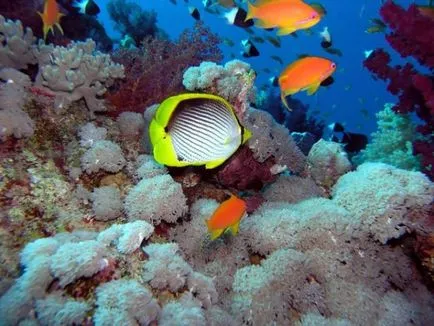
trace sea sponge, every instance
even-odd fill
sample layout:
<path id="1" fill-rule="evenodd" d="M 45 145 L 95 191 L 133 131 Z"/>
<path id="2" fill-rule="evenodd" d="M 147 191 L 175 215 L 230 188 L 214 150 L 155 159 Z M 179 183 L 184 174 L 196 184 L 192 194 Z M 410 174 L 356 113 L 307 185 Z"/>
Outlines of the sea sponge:
<path id="1" fill-rule="evenodd" d="M 143 240 L 147 239 L 151 236 L 154 231 L 154 227 L 152 225 L 145 221 L 140 220 L 129 223 L 123 224 L 114 224 L 109 228 L 99 233 L 97 241 L 107 246 L 115 244 L 118 251 L 123 254 L 129 254 L 133 252 L 139 248 Z"/>
<path id="2" fill-rule="evenodd" d="M 154 176 L 163 174 L 167 174 L 168 172 L 167 168 L 165 166 L 158 163 L 155 160 L 152 155 L 140 155 L 137 160 L 139 162 L 139 166 L 137 170 L 137 175 L 139 179 L 150 178 L 154 177 Z"/>
<path id="3" fill-rule="evenodd" d="M 278 177 L 276 181 L 266 188 L 264 192 L 264 198 L 268 201 L 276 201 L 292 203 L 296 203 L 301 201 L 307 199 L 315 197 L 324 197 L 325 195 L 324 191 L 319 187 L 315 183 L 311 178 L 302 178 L 298 176 L 292 175 L 285 175 L 283 174 Z"/>
<path id="4" fill-rule="evenodd" d="M 96 220 L 105 221 L 111 220 L 115 219 L 120 216 L 122 212 L 123 204 L 120 196 L 120 192 L 118 188 L 113 186 L 103 186 L 105 187 L 95 188 L 91 195 L 91 200 L 93 201 L 92 208 L 94 215 Z"/>
<path id="5" fill-rule="evenodd" d="M 188 275 L 193 272 L 188 263 L 184 261 L 182 257 L 179 256 L 179 249 L 177 244 L 173 243 L 167 243 L 163 244 L 151 244 L 143 248 L 144 252 L 148 254 L 149 260 L 144 263 L 144 270 L 143 279 L 148 282 L 153 287 L 161 290 L 168 289 L 173 292 L 175 292 L 182 288 L 186 284 Z"/>
<path id="6" fill-rule="evenodd" d="M 81 158 L 81 166 L 84 171 L 88 174 L 94 173 L 102 170 L 113 173 L 118 172 L 123 168 L 126 162 L 121 149 L 119 145 L 110 141 L 104 140 L 101 140 L 94 142 L 92 146 L 85 152 Z"/>
<path id="7" fill-rule="evenodd" d="M 352 166 L 341 144 L 335 142 L 327 141 L 321 139 L 314 144 L 309 152 L 307 159 L 308 161 L 310 174 L 317 184 L 326 188 L 329 189 L 335 184 L 339 177 L 351 170 Z"/>
<path id="8" fill-rule="evenodd" d="M 307 257 L 303 254 L 291 249 L 281 249 L 276 251 L 262 261 L 260 265 L 254 265 L 243 267 L 236 272 L 233 284 L 233 296 L 231 310 L 236 319 L 237 324 L 254 325 L 292 325 L 290 310 L 295 307 L 293 306 L 296 300 L 305 299 L 297 297 L 294 293 L 305 286 L 309 286 L 305 282 L 305 278 L 310 269 L 307 266 Z M 321 305 L 320 299 L 316 304 Z"/>
<path id="9" fill-rule="evenodd" d="M 335 202 L 324 198 L 312 198 L 300 202 L 296 204 L 291 204 L 283 202 L 266 203 L 253 213 L 242 220 L 240 226 L 240 235 L 254 252 L 265 255 L 270 253 L 280 248 L 294 248 L 301 245 L 305 240 L 306 237 L 310 237 L 315 231 L 315 235 L 327 233 L 327 242 L 321 243 L 321 246 L 334 246 L 333 239 L 333 235 L 340 235 L 344 233 L 350 233 L 353 229 L 358 227 L 358 223 L 348 211 L 341 207 L 337 206 Z"/>
<path id="10" fill-rule="evenodd" d="M 163 307 L 159 321 L 159 326 L 192 326 L 190 325 L 199 326 L 203 326 L 207 325 L 205 317 L 204 312 L 192 298 L 188 295 L 183 295 L 180 301 L 173 301 L 168 303 Z"/>
<path id="11" fill-rule="evenodd" d="M 107 266 L 107 253 L 104 247 L 98 241 L 91 240 L 74 243 L 68 243 L 61 246 L 51 258 L 50 269 L 54 276 L 59 279 L 59 285 L 64 287 L 82 276 L 89 277 L 103 269 Z"/>
<path id="12" fill-rule="evenodd" d="M 305 171 L 306 165 L 306 158 L 291 137 L 289 131 L 282 125 L 278 124 L 268 112 L 251 108 L 247 111 L 247 115 L 244 120 L 244 126 L 252 132 L 252 137 L 248 140 L 247 144 L 254 154 L 255 159 L 261 163 L 272 157 L 277 164 L 284 166 L 293 173 L 297 174 L 301 174 Z"/>
<path id="13" fill-rule="evenodd" d="M 87 302 L 70 299 L 66 299 L 60 292 L 48 295 L 45 299 L 36 300 L 35 309 L 38 321 L 43 325 L 51 326 L 55 326 L 79 324 L 83 322 L 87 316 L 87 314 L 92 308 Z"/>
<path id="14" fill-rule="evenodd" d="M 96 290 L 96 303 L 97 307 L 93 318 L 95 325 L 148 325 L 157 320 L 161 310 L 157 302 L 152 296 L 152 292 L 135 280 L 119 279 L 100 285 Z"/>
<path id="15" fill-rule="evenodd" d="M 141 180 L 137 185 L 130 190 L 126 197 L 124 206 L 128 217 L 131 220 L 143 219 L 153 224 L 159 224 L 162 220 L 173 224 L 180 217 L 181 217 L 188 211 L 187 201 L 180 184 L 174 181 L 170 175 L 164 174 Z"/>
<path id="16" fill-rule="evenodd" d="M 379 163 L 364 163 L 358 167 L 356 171 L 348 173 L 341 177 L 335 185 L 332 192 L 333 202 L 344 208 L 357 220 L 362 224 L 362 228 L 370 232 L 380 243 L 385 243 L 391 239 L 400 237 L 411 230 L 417 228 L 421 221 L 412 221 L 412 216 L 423 216 L 428 210 L 434 196 L 434 185 L 424 174 L 396 168 L 390 165 Z"/>
<path id="17" fill-rule="evenodd" d="M 107 135 L 107 129 L 102 127 L 96 127 L 93 123 L 89 122 L 79 128 L 78 135 L 80 139 L 80 145 L 84 147 L 89 148 L 97 141 L 101 140 L 105 140 L 105 139 Z"/>
<path id="18" fill-rule="evenodd" d="M 123 112 L 118 116 L 117 121 L 121 135 L 125 137 L 133 137 L 131 138 L 138 137 L 142 133 L 145 127 L 145 121 L 142 114 L 134 112 Z"/>

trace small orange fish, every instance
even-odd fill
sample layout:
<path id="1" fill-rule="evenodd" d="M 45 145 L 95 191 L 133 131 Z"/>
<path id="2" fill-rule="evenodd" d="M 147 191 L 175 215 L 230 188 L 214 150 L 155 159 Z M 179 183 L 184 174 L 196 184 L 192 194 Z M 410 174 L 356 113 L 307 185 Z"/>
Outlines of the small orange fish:
<path id="1" fill-rule="evenodd" d="M 63 30 L 60 24 L 60 18 L 65 14 L 60 13 L 58 3 L 54 0 L 45 0 L 43 13 L 38 12 L 43 22 L 43 30 L 44 40 L 46 40 L 47 35 L 50 30 L 54 35 L 54 26 L 58 26 L 57 27 L 63 35 Z"/>
<path id="2" fill-rule="evenodd" d="M 283 35 L 290 34 L 301 29 L 307 29 L 317 24 L 321 20 L 321 15 L 311 6 L 305 3 L 301 0 L 259 0 L 253 5 L 248 2 L 248 12 L 246 20 L 256 18 L 255 26 L 263 28 L 279 28 L 277 35 Z"/>
<path id="3" fill-rule="evenodd" d="M 323 81 L 332 75 L 336 68 L 336 63 L 324 58 L 307 56 L 297 60 L 285 68 L 278 80 L 281 91 L 281 98 L 284 105 L 289 109 L 288 104 L 285 98 L 286 96 L 294 94 L 300 91 L 306 90 L 308 95 L 314 94 L 318 89 Z"/>
<path id="4" fill-rule="evenodd" d="M 245 201 L 231 194 L 231 197 L 225 201 L 221 203 L 217 209 L 214 212 L 210 219 L 206 221 L 208 230 L 211 234 L 211 240 L 214 240 L 221 236 L 225 231 L 229 229 L 234 236 L 238 233 L 239 223 L 246 213 L 246 205 Z"/>

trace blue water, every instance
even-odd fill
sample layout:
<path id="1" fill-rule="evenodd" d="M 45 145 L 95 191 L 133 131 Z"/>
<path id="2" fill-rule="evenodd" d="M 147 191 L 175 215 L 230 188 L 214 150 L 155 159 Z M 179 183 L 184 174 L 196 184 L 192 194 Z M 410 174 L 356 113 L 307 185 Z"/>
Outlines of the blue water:
<path id="1" fill-rule="evenodd" d="M 390 51 L 395 62 L 402 62 L 390 48 L 382 33 L 370 34 L 364 32 L 370 24 L 368 19 L 378 17 L 381 0 L 342 1 L 334 0 L 319 1 L 327 10 L 327 15 L 312 30 L 314 34 L 308 35 L 303 32 L 298 32 L 298 37 L 285 36 L 281 38 L 283 46 L 279 49 L 266 42 L 262 44 L 255 44 L 261 53 L 260 57 L 250 58 L 242 58 L 240 41 L 249 37 L 248 33 L 242 29 L 227 23 L 224 18 L 204 11 L 202 1 L 190 1 L 186 5 L 183 0 L 178 0 L 176 5 L 172 4 L 169 0 L 137 1 L 145 10 L 155 10 L 158 14 L 158 26 L 167 32 L 171 38 L 175 39 L 185 28 L 191 28 L 195 22 L 188 12 L 188 6 L 196 6 L 199 10 L 203 21 L 222 37 L 227 37 L 234 41 L 235 45 L 231 47 L 222 44 L 221 48 L 224 52 L 226 61 L 231 60 L 231 54 L 235 54 L 237 58 L 249 62 L 258 73 L 256 84 L 259 87 L 267 82 L 272 75 L 279 75 L 282 69 L 301 54 L 307 54 L 327 57 L 335 61 L 338 67 L 334 75 L 335 83 L 327 88 L 322 87 L 314 96 L 308 96 L 303 92 L 293 96 L 309 106 L 311 111 L 320 112 L 317 118 L 325 120 L 327 124 L 336 121 L 343 122 L 348 130 L 369 134 L 376 129 L 375 113 L 383 108 L 384 103 L 397 100 L 386 90 L 385 82 L 373 80 L 369 71 L 363 68 L 364 51 L 383 47 Z M 344 53 L 342 57 L 328 54 L 321 48 L 319 32 L 323 30 L 327 26 L 333 38 L 333 47 L 340 49 Z M 121 37 L 114 29 L 105 5 L 109 1 L 98 1 L 101 8 L 99 18 L 105 27 L 108 34 L 115 39 Z M 276 33 L 253 27 L 256 36 L 274 35 Z M 270 59 L 270 55 L 278 55 L 284 62 L 284 66 Z M 405 0 L 397 2 L 405 6 L 415 1 Z M 267 68 L 272 72 L 268 75 L 261 70 Z M 361 111 L 369 112 L 368 116 Z M 418 3 L 424 4 L 424 0 Z"/>

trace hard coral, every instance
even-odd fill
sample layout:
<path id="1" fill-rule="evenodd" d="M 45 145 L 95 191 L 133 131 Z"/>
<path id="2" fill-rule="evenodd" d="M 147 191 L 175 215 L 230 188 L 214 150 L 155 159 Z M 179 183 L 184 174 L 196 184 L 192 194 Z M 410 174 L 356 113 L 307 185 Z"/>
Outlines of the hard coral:
<path id="1" fill-rule="evenodd" d="M 114 53 L 113 60 L 124 65 L 126 78 L 116 84 L 113 90 L 109 91 L 108 100 L 114 107 L 112 115 L 117 115 L 125 111 L 142 112 L 147 106 L 160 102 L 169 96 L 177 94 L 183 91 L 182 80 L 184 71 L 191 66 L 198 65 L 203 61 L 219 61 L 223 58 L 218 45 L 221 40 L 200 22 L 195 25 L 194 29 L 184 31 L 176 42 L 148 37 L 142 42 L 142 46 L 138 49 L 121 49 Z"/>
<path id="2" fill-rule="evenodd" d="M 399 113 L 414 112 L 426 123 L 416 128 L 425 138 L 413 142 L 414 153 L 422 155 L 422 164 L 425 168 L 424 172 L 432 179 L 434 178 L 434 158 L 432 154 L 434 150 L 433 134 L 434 128 L 434 97 L 433 76 L 419 73 L 412 64 L 407 63 L 403 66 L 390 66 L 390 55 L 382 49 L 378 49 L 365 60 L 364 65 L 378 78 L 385 81 L 389 81 L 388 90 L 399 97 L 399 103 L 393 108 Z M 380 11 L 382 17 L 392 30 L 386 37 L 391 46 L 403 57 L 413 56 L 420 64 L 432 69 L 434 68 L 434 36 L 431 32 L 434 27 L 434 20 L 421 14 L 416 5 L 412 5 L 406 10 L 389 0 L 382 7 Z"/>

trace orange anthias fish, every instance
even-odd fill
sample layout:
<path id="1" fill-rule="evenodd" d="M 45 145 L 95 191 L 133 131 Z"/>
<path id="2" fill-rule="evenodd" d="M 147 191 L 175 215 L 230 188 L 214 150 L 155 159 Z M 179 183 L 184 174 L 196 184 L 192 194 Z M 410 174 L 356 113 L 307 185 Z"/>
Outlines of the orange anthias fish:
<path id="1" fill-rule="evenodd" d="M 246 20 L 256 18 L 257 20 L 255 24 L 257 27 L 266 28 L 279 28 L 277 35 L 283 35 L 290 34 L 298 30 L 310 28 L 318 23 L 322 16 L 311 6 L 305 3 L 301 0 L 259 0 L 253 5 L 248 2 L 248 12 Z"/>
<path id="2" fill-rule="evenodd" d="M 220 204 L 220 205 L 214 212 L 210 219 L 206 221 L 208 230 L 211 234 L 211 240 L 214 240 L 221 236 L 225 231 L 229 229 L 234 236 L 238 233 L 239 223 L 246 213 L 246 205 L 245 201 L 231 194 L 231 197 L 225 201 Z"/>
<path id="3" fill-rule="evenodd" d="M 333 62 L 327 59 L 319 57 L 306 57 L 299 59 L 288 66 L 287 66 L 281 74 L 278 81 L 281 91 L 281 98 L 284 105 L 289 109 L 287 102 L 285 98 L 286 96 L 297 93 L 297 92 L 306 90 L 308 95 L 314 94 L 318 89 L 322 82 L 332 75 L 336 68 L 336 64 Z"/>
<path id="4" fill-rule="evenodd" d="M 63 30 L 60 24 L 60 18 L 65 14 L 60 13 L 58 3 L 54 0 L 45 0 L 43 12 L 38 12 L 38 13 L 42 19 L 43 23 L 43 30 L 44 40 L 45 40 L 49 31 L 54 32 L 54 26 L 58 26 L 57 27 L 63 35 Z"/>

